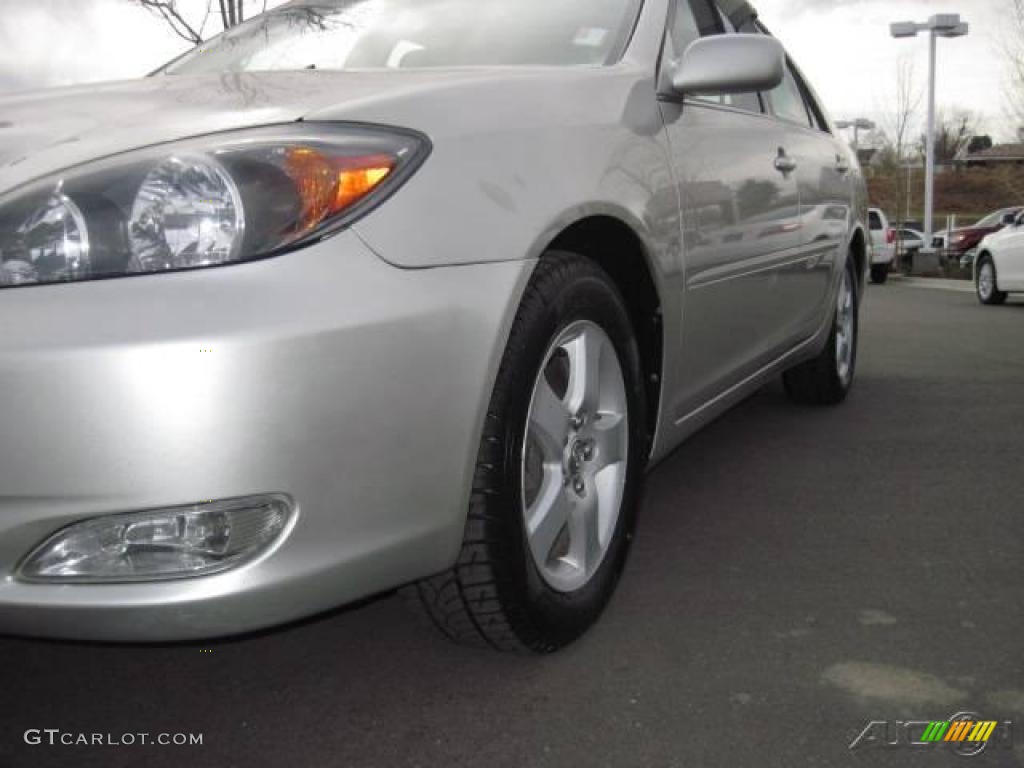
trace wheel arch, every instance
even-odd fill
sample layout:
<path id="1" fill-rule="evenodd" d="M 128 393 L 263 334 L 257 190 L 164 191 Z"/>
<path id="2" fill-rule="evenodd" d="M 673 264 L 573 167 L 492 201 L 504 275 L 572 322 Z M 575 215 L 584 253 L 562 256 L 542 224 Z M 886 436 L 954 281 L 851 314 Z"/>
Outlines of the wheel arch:
<path id="1" fill-rule="evenodd" d="M 550 240 L 543 252 L 570 251 L 594 261 L 610 276 L 625 300 L 638 344 L 647 399 L 647 427 L 649 446 L 653 446 L 661 404 L 665 357 L 665 338 L 663 318 L 664 304 L 655 272 L 651 264 L 649 249 L 636 229 L 619 217 L 604 213 L 579 218 L 566 226 Z"/>
<path id="2" fill-rule="evenodd" d="M 978 282 L 980 266 L 986 258 L 992 263 L 994 273 L 995 289 L 998 290 L 998 276 L 999 270 L 995 255 L 991 248 L 978 249 L 979 250 L 971 265 L 972 279 L 973 284 L 977 287 Z"/>
<path id="3" fill-rule="evenodd" d="M 858 293 L 862 293 L 865 285 L 866 276 L 869 268 L 869 264 L 867 244 L 867 236 L 862 226 L 858 225 L 854 230 L 850 240 L 849 252 L 853 257 L 855 261 L 856 271 L 858 282 Z"/>

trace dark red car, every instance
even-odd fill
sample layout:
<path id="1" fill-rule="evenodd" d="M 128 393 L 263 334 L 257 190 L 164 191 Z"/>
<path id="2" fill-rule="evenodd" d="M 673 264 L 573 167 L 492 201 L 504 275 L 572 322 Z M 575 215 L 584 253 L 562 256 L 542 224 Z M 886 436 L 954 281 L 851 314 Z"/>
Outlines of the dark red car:
<path id="1" fill-rule="evenodd" d="M 1013 224 L 1020 213 L 1024 210 L 1024 206 L 999 210 L 990 214 L 971 226 L 954 229 L 949 235 L 949 239 L 946 245 L 947 252 L 950 256 L 959 257 L 976 247 L 987 235 L 1000 230 L 1009 224 Z"/>

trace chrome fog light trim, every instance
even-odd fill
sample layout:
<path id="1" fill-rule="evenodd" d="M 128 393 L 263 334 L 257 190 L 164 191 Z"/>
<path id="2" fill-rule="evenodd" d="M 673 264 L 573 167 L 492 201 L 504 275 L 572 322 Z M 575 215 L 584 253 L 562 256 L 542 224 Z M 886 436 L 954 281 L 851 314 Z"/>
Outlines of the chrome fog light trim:
<path id="1" fill-rule="evenodd" d="M 285 494 L 267 494 L 198 503 L 184 506 L 100 516 L 70 525 L 50 536 L 27 556 L 18 570 L 18 578 L 34 582 L 121 583 L 186 578 L 222 572 L 247 562 L 265 552 L 282 537 L 294 515 L 294 501 Z"/>

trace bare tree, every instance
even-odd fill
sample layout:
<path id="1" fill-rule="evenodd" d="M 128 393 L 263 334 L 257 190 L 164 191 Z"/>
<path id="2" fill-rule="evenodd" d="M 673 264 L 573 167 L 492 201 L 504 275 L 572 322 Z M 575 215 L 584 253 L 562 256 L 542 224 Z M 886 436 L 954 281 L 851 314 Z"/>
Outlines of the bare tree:
<path id="1" fill-rule="evenodd" d="M 887 140 L 879 154 L 878 164 L 886 173 L 894 178 L 895 196 L 896 203 L 894 220 L 898 231 L 902 230 L 905 216 L 903 201 L 907 198 L 909 180 L 902 167 L 911 161 L 913 154 L 914 132 L 918 123 L 918 115 L 923 97 L 923 93 L 917 82 L 915 67 L 912 59 L 908 57 L 898 63 L 888 104 L 879 110 L 884 116 L 883 123 Z"/>
<path id="2" fill-rule="evenodd" d="M 948 114 L 940 109 L 936 117 L 935 126 L 935 161 L 940 164 L 950 164 L 967 148 L 977 132 L 979 120 L 975 114 L 969 110 L 959 109 Z M 923 153 L 926 142 L 926 137 L 922 136 L 919 143 Z"/>
<path id="3" fill-rule="evenodd" d="M 889 129 L 899 161 L 904 162 L 909 148 L 908 144 L 922 99 L 922 90 L 917 86 L 915 67 L 912 60 L 904 59 L 897 66 L 895 85 L 895 98 L 891 115 Z"/>
<path id="4" fill-rule="evenodd" d="M 178 6 L 177 0 L 133 0 L 134 3 L 162 17 L 175 34 L 192 44 L 197 45 L 203 42 L 202 30 L 206 22 L 206 17 L 199 26 L 188 20 L 185 15 Z M 209 15 L 209 7 L 206 14 Z"/>
<path id="5" fill-rule="evenodd" d="M 218 6 L 214 7 L 214 0 L 206 0 L 205 5 L 198 12 L 188 13 L 183 9 L 181 0 L 127 0 L 132 3 L 142 7 L 161 17 L 175 34 L 193 45 L 200 45 L 205 39 L 206 27 L 212 17 L 219 18 L 223 30 L 236 26 L 246 19 L 246 11 L 260 13 L 266 10 L 268 0 L 216 0 Z"/>
<path id="6" fill-rule="evenodd" d="M 1004 45 L 1006 54 L 1008 70 L 1008 110 L 1017 122 L 1019 127 L 1024 128 L 1024 0 L 1010 0 L 1011 4 L 1010 11 L 1011 18 L 1008 27 L 1008 35 Z"/>

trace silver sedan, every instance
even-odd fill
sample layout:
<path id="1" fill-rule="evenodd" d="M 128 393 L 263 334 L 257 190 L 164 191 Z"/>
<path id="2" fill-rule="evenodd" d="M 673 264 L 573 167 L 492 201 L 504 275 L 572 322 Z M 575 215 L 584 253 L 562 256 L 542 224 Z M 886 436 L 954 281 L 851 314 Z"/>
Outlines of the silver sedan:
<path id="1" fill-rule="evenodd" d="M 867 261 L 865 188 L 859 167 L 805 78 L 743 0 L 321 0 L 290 3 L 224 34 L 145 79 L 19 95 L 0 101 L 0 575 L 0 632 L 104 640 L 162 641 L 239 633 L 303 617 L 401 586 L 456 640 L 510 650 L 551 651 L 571 642 L 599 617 L 626 562 L 644 472 L 699 428 L 780 373 L 791 396 L 803 404 L 838 404 L 849 392 L 856 368 L 858 313 Z"/>

